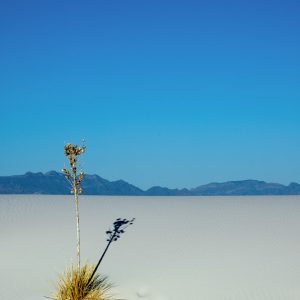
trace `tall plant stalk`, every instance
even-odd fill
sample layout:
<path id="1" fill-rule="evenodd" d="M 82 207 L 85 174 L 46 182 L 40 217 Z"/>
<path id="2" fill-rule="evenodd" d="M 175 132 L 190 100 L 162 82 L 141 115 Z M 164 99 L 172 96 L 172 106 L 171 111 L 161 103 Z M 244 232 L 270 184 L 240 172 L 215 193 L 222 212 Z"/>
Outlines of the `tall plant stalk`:
<path id="1" fill-rule="evenodd" d="M 71 192 L 74 196 L 76 216 L 76 223 L 77 245 L 77 263 L 78 273 L 80 270 L 80 226 L 79 209 L 79 205 L 78 196 L 82 193 L 81 182 L 83 180 L 84 174 L 81 170 L 79 174 L 77 174 L 77 168 L 78 156 L 85 152 L 86 148 L 85 146 L 80 146 L 68 144 L 64 146 L 64 153 L 68 160 L 70 166 L 70 170 L 65 168 L 61 170 L 65 175 L 66 179 L 70 182 L 71 186 Z"/>
<path id="2" fill-rule="evenodd" d="M 77 188 L 75 188 L 74 191 L 75 204 L 76 216 L 76 222 L 77 240 L 77 258 L 78 270 L 80 270 L 80 224 L 79 211 L 78 194 Z"/>

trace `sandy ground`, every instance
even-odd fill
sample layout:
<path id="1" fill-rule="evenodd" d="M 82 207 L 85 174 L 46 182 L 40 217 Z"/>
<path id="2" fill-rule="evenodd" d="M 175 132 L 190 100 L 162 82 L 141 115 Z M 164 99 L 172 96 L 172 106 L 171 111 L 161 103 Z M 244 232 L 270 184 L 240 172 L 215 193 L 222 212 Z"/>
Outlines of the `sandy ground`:
<path id="1" fill-rule="evenodd" d="M 300 299 L 300 197 L 109 197 L 81 196 L 80 200 L 82 257 L 82 261 L 96 262 L 106 244 L 105 232 L 117 217 L 131 218 L 136 217 L 135 223 L 110 249 L 101 266 L 101 273 L 106 274 L 115 285 L 114 292 L 118 298 L 156 300 L 243 299 L 249 300 L 262 299 Z M 74 204 L 71 196 L 9 195 L 0 195 L 0 232 L 1 236 L 0 300 L 40 300 L 45 295 L 50 295 L 59 273 L 76 260 L 76 234 Z"/>

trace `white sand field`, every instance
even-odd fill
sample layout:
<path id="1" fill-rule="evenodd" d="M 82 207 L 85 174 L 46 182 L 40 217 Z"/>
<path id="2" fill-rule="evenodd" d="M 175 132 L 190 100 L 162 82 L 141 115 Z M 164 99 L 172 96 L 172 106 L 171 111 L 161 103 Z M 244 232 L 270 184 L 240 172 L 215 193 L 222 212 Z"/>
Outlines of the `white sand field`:
<path id="1" fill-rule="evenodd" d="M 241 300 L 272 299 L 300 299 L 300 197 L 293 196 L 289 197 L 116 197 L 80 196 L 82 261 L 96 262 L 106 244 L 105 232 L 117 217 L 131 218 L 136 216 L 136 221 L 118 241 L 113 243 L 100 268 L 101 273 L 106 274 L 115 285 L 114 292 L 117 298 L 137 300 L 188 300 L 237 299 Z M 76 261 L 76 231 L 74 206 L 72 196 L 12 195 L 0 195 L 0 300 L 42 300 L 44 295 L 50 295 L 58 274 L 67 266 Z"/>

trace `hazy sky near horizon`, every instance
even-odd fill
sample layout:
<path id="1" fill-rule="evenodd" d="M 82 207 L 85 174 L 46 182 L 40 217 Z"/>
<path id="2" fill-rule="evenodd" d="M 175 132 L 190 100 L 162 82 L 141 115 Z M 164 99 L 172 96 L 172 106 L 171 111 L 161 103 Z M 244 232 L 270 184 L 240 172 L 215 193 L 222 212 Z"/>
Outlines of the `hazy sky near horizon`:
<path id="1" fill-rule="evenodd" d="M 300 1 L 165 1 L 90 0 L 86 1 L 15 1 L 0 2 L 0 69 L 1 137 L 0 175 L 21 174 L 28 171 L 58 170 L 66 164 L 62 149 L 66 142 L 77 143 L 84 137 L 88 149 L 82 160 L 82 167 L 88 173 L 95 173 L 110 180 L 121 178 L 143 188 L 158 185 L 173 187 L 192 187 L 213 181 L 237 180 L 250 178 L 283 183 L 300 182 Z"/>

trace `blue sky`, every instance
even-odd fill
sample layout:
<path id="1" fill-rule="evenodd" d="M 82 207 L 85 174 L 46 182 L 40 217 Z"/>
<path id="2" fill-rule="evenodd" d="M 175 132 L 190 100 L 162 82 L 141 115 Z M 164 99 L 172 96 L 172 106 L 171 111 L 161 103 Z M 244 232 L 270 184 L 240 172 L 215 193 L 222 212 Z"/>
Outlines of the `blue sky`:
<path id="1" fill-rule="evenodd" d="M 12 1 L 0 2 L 0 69 L 1 137 L 0 175 L 22 174 L 27 171 L 59 170 L 65 163 L 63 148 L 65 142 L 78 143 L 84 137 L 88 149 L 82 161 L 82 168 L 88 173 L 95 173 L 110 180 L 123 179 L 143 188 L 158 185 L 173 187 L 192 187 L 209 182 L 246 179 L 250 178 L 283 183 L 300 182 L 300 5 L 298 1 L 130 1 L 124 0 L 104 1 L 100 0 L 78 1 Z"/>

